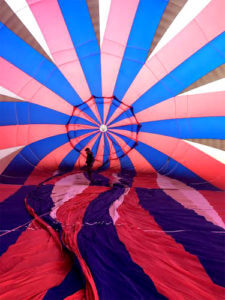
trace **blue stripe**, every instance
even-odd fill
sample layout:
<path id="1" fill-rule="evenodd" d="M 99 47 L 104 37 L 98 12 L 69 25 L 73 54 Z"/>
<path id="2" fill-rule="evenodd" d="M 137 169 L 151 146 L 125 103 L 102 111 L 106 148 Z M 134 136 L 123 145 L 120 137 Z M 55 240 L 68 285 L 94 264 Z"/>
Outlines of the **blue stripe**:
<path id="1" fill-rule="evenodd" d="M 119 116 L 114 119 L 108 124 L 107 124 L 108 126 L 113 125 L 113 124 L 125 119 L 129 118 L 129 114 L 128 113 L 129 109 L 127 110 L 122 112 Z M 114 108 L 113 113 L 115 110 Z"/>
<path id="2" fill-rule="evenodd" d="M 217 139 L 225 139 L 225 117 L 202 117 L 198 118 L 178 119 L 173 119 L 157 121 L 142 123 L 142 128 L 139 130 L 143 132 L 154 133 L 184 139 L 195 138 L 199 138 L 206 139 L 204 138 Z"/>
<path id="3" fill-rule="evenodd" d="M 81 129 L 79 130 L 74 131 L 70 131 L 68 132 L 68 136 L 70 139 L 74 139 L 75 138 L 91 132 L 94 130 L 90 129 Z"/>
<path id="4" fill-rule="evenodd" d="M 17 176 L 17 174 L 22 174 L 23 178 L 18 179 L 19 184 L 23 184 L 34 169 L 37 164 L 47 155 L 52 151 L 57 148 L 68 142 L 68 138 L 66 134 L 62 134 L 47 138 L 46 138 L 30 144 L 22 149 L 19 153 L 10 163 L 4 171 L 2 175 L 11 176 Z M 21 172 L 22 169 L 22 173 Z"/>
<path id="5" fill-rule="evenodd" d="M 0 102 L 0 112 L 1 110 L 0 126 L 10 125 L 25 124 L 65 124 L 69 121 L 69 116 L 67 115 L 53 110 L 36 104 L 24 102 Z"/>
<path id="6" fill-rule="evenodd" d="M 30 76 L 60 96 L 72 105 L 76 106 L 81 104 L 85 106 L 88 111 L 89 115 L 93 118 L 97 120 L 95 116 L 86 104 L 82 100 L 64 76 L 55 65 L 26 43 L 0 22 L 0 41 L 1 39 L 0 55 L 5 59 Z"/>
<path id="7" fill-rule="evenodd" d="M 102 134 L 102 132 L 98 137 L 93 146 L 91 150 L 93 152 L 94 158 L 96 156 L 99 146 L 100 141 Z"/>
<path id="8" fill-rule="evenodd" d="M 78 246 L 82 256 L 89 267 L 98 291 L 99 299 L 127 299 L 131 300 L 136 299 L 167 299 L 157 291 L 152 280 L 145 273 L 142 268 L 135 263 L 130 256 L 125 246 L 120 240 L 109 214 L 109 208 L 124 192 L 123 188 L 116 187 L 108 191 L 101 194 L 91 202 L 86 210 L 83 220 L 83 225 L 77 237 Z M 86 224 L 88 224 L 95 224 L 92 226 Z"/>
<path id="9" fill-rule="evenodd" d="M 68 171 L 73 170 L 75 164 L 80 155 L 80 152 L 96 134 L 96 133 L 93 134 L 87 137 L 82 140 L 77 144 L 75 145 L 76 149 L 72 149 L 65 157 L 60 164 L 59 167 L 60 170 L 66 170 Z"/>
<path id="10" fill-rule="evenodd" d="M 95 34 L 93 26 L 86 1 L 80 0 L 73 1 L 67 0 L 58 0 L 62 13 L 70 35 L 75 48 L 83 70 L 88 84 L 92 95 L 98 96 L 102 96 L 101 87 L 101 73 L 100 54 L 100 50 Z"/>
<path id="11" fill-rule="evenodd" d="M 24 201 L 28 193 L 37 188 L 34 186 L 22 186 L 17 192 L 0 203 L 0 230 L 12 230 L 13 228 L 17 228 L 17 230 L 11 232 L 6 234 L 7 235 L 0 236 L 0 255 L 7 251 L 8 247 L 16 242 L 16 241 L 22 232 L 28 228 L 25 226 L 18 228 L 17 227 L 27 223 L 31 221 L 32 219 L 27 210 L 24 204 Z"/>
<path id="12" fill-rule="evenodd" d="M 130 85 L 144 64 L 147 58 L 154 36 L 163 13 L 169 1 L 170 0 L 161 0 L 157 1 L 153 0 L 141 0 L 138 6 L 125 51 L 116 83 L 114 91 L 114 95 L 121 100 L 124 96 Z M 109 117 L 114 113 L 115 107 L 110 107 Z"/>
<path id="13" fill-rule="evenodd" d="M 108 114 L 106 120 L 106 125 L 108 121 L 113 112 L 119 107 L 120 107 L 121 103 L 121 101 L 114 98 L 112 98 L 112 102 L 110 106 L 110 108 L 108 112 Z M 109 126 L 112 122 L 108 124 Z"/>
<path id="14" fill-rule="evenodd" d="M 69 123 L 73 125 L 74 124 L 80 124 L 93 126 L 93 129 L 98 128 L 96 124 L 89 121 L 81 117 L 75 116 L 73 117 L 72 117 Z"/>
<path id="15" fill-rule="evenodd" d="M 129 147 L 133 148 L 136 143 L 134 140 L 128 137 L 118 133 L 114 132 L 112 132 L 112 133 L 116 135 L 122 139 Z M 109 129 L 109 132 L 111 132 L 111 131 Z"/>
<path id="16" fill-rule="evenodd" d="M 148 211 L 163 230 L 167 232 L 175 241 L 183 246 L 185 250 L 197 257 L 214 283 L 225 286 L 225 279 L 224 274 L 225 266 L 224 253 L 225 233 L 224 229 L 209 222 L 203 217 L 199 215 L 193 210 L 184 208 L 183 206 L 161 190 L 143 189 L 137 187 L 137 193 L 139 197 L 141 206 Z M 220 234 L 214 232 L 219 230 Z"/>
<path id="17" fill-rule="evenodd" d="M 107 169 L 107 167 L 108 169 L 110 165 L 109 161 L 110 149 L 108 140 L 106 136 L 106 134 L 104 134 L 104 150 L 103 165 L 103 170 Z"/>
<path id="18" fill-rule="evenodd" d="M 130 131 L 131 132 L 138 132 L 138 128 L 139 126 L 135 124 L 127 124 L 129 125 L 115 126 L 111 126 L 110 129 L 126 130 Z"/>
<path id="19" fill-rule="evenodd" d="M 124 170 L 128 170 L 134 172 L 135 172 L 135 169 L 130 159 L 129 158 L 117 142 L 109 132 L 107 133 L 109 137 L 112 142 L 115 149 L 116 153 L 119 158 L 121 165 L 121 169 Z"/>
<path id="20" fill-rule="evenodd" d="M 50 89 L 54 92 L 59 95 L 70 103 L 74 105 L 78 105 L 82 103 L 82 101 L 62 74 L 53 63 L 48 60 L 35 50 L 27 44 L 0 22 L 0 36 L 1 42 L 0 55 L 7 60 L 26 73 Z"/>
<path id="21" fill-rule="evenodd" d="M 135 148 L 154 168 L 158 172 L 163 175 L 167 175 L 173 178 L 181 181 L 187 184 L 196 188 L 196 189 L 200 189 L 219 190 L 212 185 L 201 178 L 190 170 L 185 167 L 175 160 L 169 157 L 163 153 L 139 141 Z M 113 133 L 115 134 L 125 141 L 128 145 L 133 146 L 134 141 L 118 133 Z M 130 168 L 125 166 L 124 169 L 128 169 Z"/>
<path id="22" fill-rule="evenodd" d="M 73 131 L 71 131 L 67 134 L 62 134 L 51 137 L 46 138 L 33 143 L 23 148 L 21 152 L 19 152 L 17 156 L 13 159 L 4 171 L 0 177 L 0 182 L 5 182 L 4 176 L 17 176 L 17 174 L 21 174 L 21 170 L 23 170 L 21 178 L 16 178 L 16 184 L 23 184 L 31 173 L 37 164 L 47 155 L 52 151 L 66 143 L 69 142 L 68 137 L 74 135 Z M 76 136 L 83 135 L 86 130 L 80 130 L 76 132 Z M 82 141 L 76 145 L 77 149 L 82 145 L 83 141 Z M 13 182 L 13 177 L 12 180 L 8 179 L 8 183 Z M 73 150 L 77 155 L 77 151 Z M 73 164 L 72 167 L 73 169 Z"/>
<path id="23" fill-rule="evenodd" d="M 62 161 L 59 166 L 59 170 L 68 171 L 69 171 L 73 170 L 74 166 L 74 165 L 76 162 L 80 154 L 79 152 L 73 149 L 65 156 L 65 157 Z"/>
<path id="24" fill-rule="evenodd" d="M 100 117 L 101 119 L 102 124 L 104 119 L 104 117 L 103 119 L 104 113 L 104 98 L 100 97 L 95 97 L 94 99 L 99 112 Z"/>
<path id="25" fill-rule="evenodd" d="M 175 160 L 169 157 L 163 153 L 139 141 L 137 146 L 135 148 L 154 168 L 158 172 L 163 175 L 166 175 L 183 182 L 190 186 L 194 187 L 195 189 L 199 189 L 218 190 L 218 189 L 194 173 L 190 170 L 185 167 Z"/>
<path id="26" fill-rule="evenodd" d="M 72 295 L 85 287 L 85 283 L 84 276 L 80 267 L 78 259 L 74 256 L 73 259 L 73 263 L 71 271 L 69 272 L 65 278 L 59 285 L 52 288 L 48 290 L 43 299 L 44 300 L 60 300 Z"/>
<path id="27" fill-rule="evenodd" d="M 225 63 L 225 32 L 224 32 L 203 47 L 180 65 L 176 68 L 170 73 L 157 83 L 139 98 L 133 105 L 134 111 L 136 113 L 156 104 L 161 102 L 167 99 L 175 96 L 196 81 L 213 70 Z"/>

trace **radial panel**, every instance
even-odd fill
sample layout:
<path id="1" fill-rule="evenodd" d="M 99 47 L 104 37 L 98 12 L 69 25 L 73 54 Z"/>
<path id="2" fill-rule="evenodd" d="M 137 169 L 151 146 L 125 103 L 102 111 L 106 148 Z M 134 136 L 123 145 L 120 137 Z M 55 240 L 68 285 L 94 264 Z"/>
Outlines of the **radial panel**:
<path id="1" fill-rule="evenodd" d="M 225 78 L 225 64 L 223 64 L 199 79 L 182 91 L 182 92 L 186 92 L 201 86 L 215 81 L 220 79 Z"/>
<path id="2" fill-rule="evenodd" d="M 95 33 L 99 46 L 100 46 L 100 35 L 99 18 L 99 0 L 87 0 L 87 3 L 89 11 L 93 25 Z"/>
<path id="3" fill-rule="evenodd" d="M 225 140 L 223 139 L 186 139 L 193 142 L 198 143 L 212 147 L 222 150 L 224 150 L 225 152 Z M 225 156 L 225 153 L 224 154 Z"/>
<path id="4" fill-rule="evenodd" d="M 154 48 L 155 48 L 162 37 L 173 21 L 179 13 L 182 8 L 183 8 L 187 1 L 188 0 L 170 0 L 166 8 L 159 24 L 152 43 L 151 47 L 149 51 L 148 56 L 153 52 Z"/>
<path id="5" fill-rule="evenodd" d="M 44 50 L 41 46 L 36 40 L 30 32 L 24 25 L 17 16 L 12 10 L 9 6 L 4 0 L 0 0 L 0 22 L 1 22 L 27 43 L 45 57 L 49 60 L 51 60 L 51 59 Z"/>

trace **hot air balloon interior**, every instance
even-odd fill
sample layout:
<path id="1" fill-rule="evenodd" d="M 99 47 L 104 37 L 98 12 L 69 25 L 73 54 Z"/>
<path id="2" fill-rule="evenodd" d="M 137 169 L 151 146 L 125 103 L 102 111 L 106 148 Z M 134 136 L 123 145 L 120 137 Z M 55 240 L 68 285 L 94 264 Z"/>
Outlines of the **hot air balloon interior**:
<path id="1" fill-rule="evenodd" d="M 225 53 L 225 0 L 0 0 L 0 300 L 7 300 L 85 300 L 130 300 L 134 299 L 207 300 L 225 299 Z"/>

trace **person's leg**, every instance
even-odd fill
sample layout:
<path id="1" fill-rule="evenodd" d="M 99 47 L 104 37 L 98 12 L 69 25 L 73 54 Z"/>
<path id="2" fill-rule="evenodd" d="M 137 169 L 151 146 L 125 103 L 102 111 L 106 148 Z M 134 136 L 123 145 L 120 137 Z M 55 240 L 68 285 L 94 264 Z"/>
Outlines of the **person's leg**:
<path id="1" fill-rule="evenodd" d="M 91 166 L 88 166 L 87 170 L 88 176 L 88 178 L 91 182 L 92 180 L 92 170 Z"/>

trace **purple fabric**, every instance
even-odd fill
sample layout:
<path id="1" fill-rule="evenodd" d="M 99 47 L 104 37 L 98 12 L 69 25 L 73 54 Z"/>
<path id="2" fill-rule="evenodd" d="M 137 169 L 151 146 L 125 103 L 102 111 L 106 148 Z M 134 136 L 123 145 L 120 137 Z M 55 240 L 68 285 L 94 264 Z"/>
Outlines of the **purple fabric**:
<path id="1" fill-rule="evenodd" d="M 69 296 L 84 288 L 85 286 L 85 280 L 79 263 L 76 257 L 74 255 L 74 263 L 71 270 L 61 284 L 51 289 L 49 289 L 44 298 L 44 300 L 59 300 L 64 299 Z"/>
<path id="2" fill-rule="evenodd" d="M 207 221 L 204 217 L 200 216 L 193 210 L 187 209 L 160 190 L 137 188 L 137 193 L 140 200 L 140 205 L 150 213 L 155 219 L 157 223 L 161 226 L 164 231 L 169 231 L 168 234 L 172 236 L 176 241 L 184 246 L 185 250 L 197 256 L 208 274 L 215 283 L 225 287 L 225 234 L 224 236 L 225 231 L 221 228 Z M 184 230 L 181 232 L 177 232 L 180 230 Z M 217 230 L 220 233 L 216 233 Z"/>
<path id="3" fill-rule="evenodd" d="M 35 190 L 36 186 L 23 186 L 14 194 L 8 198 L 4 201 L 0 203 L 0 234 L 4 234 L 6 230 L 11 230 L 15 228 L 20 227 L 14 231 L 8 232 L 7 234 L 0 236 L 0 255 L 6 251 L 10 245 L 14 244 L 22 232 L 26 229 L 28 224 L 24 225 L 22 224 L 29 223 L 32 219 L 26 209 L 24 202 L 25 198 L 26 198 L 27 194 L 34 190 Z"/>
<path id="4" fill-rule="evenodd" d="M 152 281 L 137 264 L 133 262 L 123 243 L 119 239 L 115 228 L 109 215 L 109 208 L 111 204 L 123 194 L 124 190 L 123 188 L 114 187 L 113 189 L 99 195 L 96 199 L 91 202 L 86 211 L 83 221 L 84 225 L 78 235 L 78 244 L 82 255 L 89 267 L 97 287 L 98 292 L 100 299 L 166 299 L 164 296 L 158 293 Z"/>

